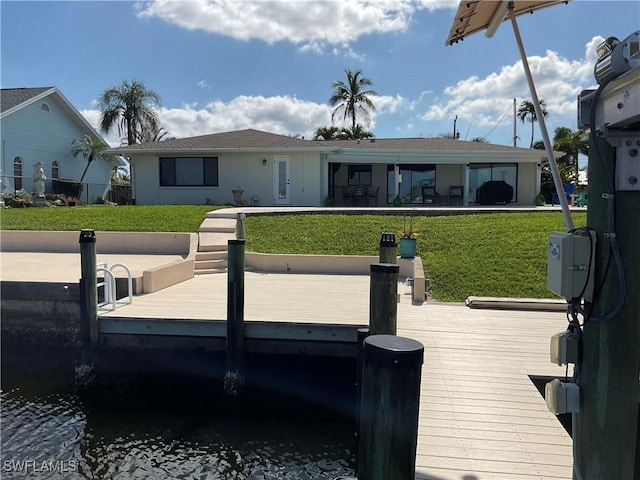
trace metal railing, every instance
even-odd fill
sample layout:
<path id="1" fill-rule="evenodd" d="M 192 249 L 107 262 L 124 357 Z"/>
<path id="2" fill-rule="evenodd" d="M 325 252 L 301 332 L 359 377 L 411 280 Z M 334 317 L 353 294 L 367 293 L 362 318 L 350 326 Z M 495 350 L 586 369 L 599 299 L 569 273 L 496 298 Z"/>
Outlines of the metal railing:
<path id="1" fill-rule="evenodd" d="M 97 311 L 115 311 L 118 306 L 131 304 L 133 296 L 132 291 L 132 276 L 128 267 L 121 263 L 114 264 L 109 268 L 106 262 L 100 262 L 95 265 L 97 266 L 96 273 L 99 274 L 102 272 L 104 276 L 103 281 L 97 283 L 98 293 L 103 287 L 103 301 L 97 304 Z M 122 300 L 117 300 L 116 282 L 113 270 L 118 267 L 124 269 L 127 274 L 128 295 Z"/>

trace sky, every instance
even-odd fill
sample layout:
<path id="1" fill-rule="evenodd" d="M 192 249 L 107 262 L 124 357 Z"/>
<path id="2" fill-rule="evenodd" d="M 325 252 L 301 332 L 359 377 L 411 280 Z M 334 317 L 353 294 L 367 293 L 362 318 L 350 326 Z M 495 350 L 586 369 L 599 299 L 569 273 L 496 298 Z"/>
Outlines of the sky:
<path id="1" fill-rule="evenodd" d="M 106 88 L 120 85 L 123 80 L 140 80 L 163 98 L 159 116 L 162 127 L 177 138 L 250 128 L 311 139 L 316 128 L 331 125 L 332 107 L 328 104 L 334 80 L 346 80 L 345 69 L 358 70 L 373 82 L 375 110 L 365 126 L 379 138 L 432 137 L 453 132 L 454 122 L 462 140 L 483 137 L 494 144 L 513 145 L 513 103 L 531 99 L 511 24 L 504 23 L 492 39 L 479 32 L 452 46 L 444 46 L 459 2 L 444 0 L 280 0 L 268 1 L 214 0 L 129 2 L 125 1 L 0 1 L 0 83 L 3 88 L 56 86 L 97 130 L 101 115 L 95 101 Z M 596 46 L 610 35 L 623 40 L 640 26 L 640 1 L 576 0 L 518 17 L 518 24 L 539 97 L 546 102 L 548 133 L 561 126 L 577 129 L 577 96 L 582 90 L 597 87 L 593 74 Z M 517 122 L 518 146 L 530 147 L 532 124 Z M 121 144 L 117 128 L 104 137 L 113 147 Z M 536 125 L 535 140 L 542 139 Z"/>

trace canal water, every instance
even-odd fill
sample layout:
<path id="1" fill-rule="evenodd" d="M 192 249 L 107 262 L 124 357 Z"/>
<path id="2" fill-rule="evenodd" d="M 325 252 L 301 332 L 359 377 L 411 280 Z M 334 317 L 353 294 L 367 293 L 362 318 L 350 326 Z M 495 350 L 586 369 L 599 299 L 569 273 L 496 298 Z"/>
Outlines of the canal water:
<path id="1" fill-rule="evenodd" d="M 77 380 L 75 370 L 80 364 L 79 351 L 71 349 L 48 349 L 2 345 L 1 408 L 1 478 L 29 479 L 277 479 L 333 479 L 353 474 L 353 361 L 328 359 L 312 362 L 289 358 L 253 357 L 246 361 L 247 382 L 241 396 L 234 398 L 223 395 L 221 373 L 225 359 L 206 355 L 184 358 L 171 354 L 161 354 L 155 359 L 145 356 L 144 360 L 123 352 L 106 355 L 100 359 L 100 368 L 92 385 L 83 387 Z M 83 380 L 92 379 L 80 370 Z"/>

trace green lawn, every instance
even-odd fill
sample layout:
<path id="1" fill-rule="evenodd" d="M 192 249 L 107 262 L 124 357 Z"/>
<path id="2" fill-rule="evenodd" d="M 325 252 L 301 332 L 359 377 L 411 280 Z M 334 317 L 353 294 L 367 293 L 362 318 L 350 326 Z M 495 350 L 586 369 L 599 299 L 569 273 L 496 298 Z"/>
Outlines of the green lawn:
<path id="1" fill-rule="evenodd" d="M 566 231 L 561 212 L 485 214 L 439 217 L 417 217 L 413 225 L 419 234 L 417 252 L 422 259 L 426 277 L 430 279 L 432 295 L 440 301 L 463 301 L 468 295 L 545 298 L 555 296 L 546 287 L 547 236 L 554 231 Z M 401 216 L 319 215 L 288 215 L 271 217 L 248 217 L 247 222 L 247 250 L 274 253 L 366 255 L 377 255 L 381 232 L 401 232 L 403 221 Z M 586 213 L 573 214 L 574 223 L 578 226 L 586 224 Z"/>
<path id="2" fill-rule="evenodd" d="M 92 229 L 98 231 L 145 231 L 168 232 L 197 232 L 200 225 L 206 213 L 220 207 L 201 205 L 123 206 L 92 205 L 88 206 L 44 208 L 18 208 L 4 209 L 0 211 L 0 228 L 4 230 L 51 230 L 74 231 L 84 229 Z"/>
<path id="3" fill-rule="evenodd" d="M 416 217 L 414 225 L 418 233 L 418 253 L 422 258 L 426 276 L 430 279 L 432 295 L 440 301 L 463 301 L 467 296 L 554 297 L 546 288 L 546 244 L 548 235 L 554 231 L 565 231 L 561 212 L 537 212 L 533 213 L 503 213 L 434 217 Z M 274 253 L 364 255 L 377 255 L 381 232 L 401 232 L 403 216 L 363 215 L 299 215 L 251 216 L 247 218 L 247 250 Z M 83 206 L 70 208 L 41 208 L 5 209 L 0 212 L 0 228 L 5 229 L 48 230 L 77 230 L 88 228 L 100 231 L 139 231 L 196 232 L 206 213 L 218 207 L 208 206 Z M 575 226 L 586 225 L 586 213 L 573 213 Z"/>

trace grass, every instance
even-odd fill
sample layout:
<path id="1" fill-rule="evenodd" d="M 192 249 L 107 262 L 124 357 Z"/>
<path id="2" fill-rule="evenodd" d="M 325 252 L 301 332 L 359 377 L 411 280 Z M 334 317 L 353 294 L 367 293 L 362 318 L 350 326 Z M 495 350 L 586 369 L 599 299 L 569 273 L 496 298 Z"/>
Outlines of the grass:
<path id="1" fill-rule="evenodd" d="M 547 237 L 552 231 L 566 231 L 561 212 L 522 213 L 518 212 L 435 217 L 415 217 L 414 227 L 418 233 L 418 253 L 422 258 L 426 276 L 430 281 L 432 295 L 439 301 L 462 301 L 469 295 L 546 298 L 554 295 L 546 289 Z M 354 215 L 298 215 L 253 216 L 247 217 L 247 250 L 270 253 L 353 255 L 377 255 L 381 232 L 401 232 L 403 223 L 402 216 Z M 45 230 L 78 230 L 86 228 L 102 231 L 196 232 L 206 213 L 219 206 L 88 206 L 69 208 L 42 208 L 4 209 L 0 214 L 0 229 Z M 586 224 L 586 213 L 573 213 L 574 223 L 578 226 Z"/>
<path id="2" fill-rule="evenodd" d="M 508 213 L 437 217 L 416 217 L 414 227 L 419 234 L 417 250 L 422 259 L 426 277 L 429 278 L 432 295 L 440 301 L 463 301 L 469 295 L 544 298 L 555 297 L 546 287 L 547 236 L 554 231 L 566 231 L 560 212 L 537 212 L 533 213 Z M 248 217 L 247 222 L 248 250 L 269 253 L 377 255 L 381 232 L 394 232 L 398 234 L 402 229 L 402 216 L 290 215 L 273 217 Z M 585 225 L 586 214 L 578 213 L 573 216 L 576 225 Z"/>
<path id="3" fill-rule="evenodd" d="M 89 206 L 44 208 L 21 208 L 3 209 L 0 214 L 0 229 L 8 230 L 78 231 L 82 229 L 92 229 L 98 231 L 143 231 L 166 232 L 197 232 L 206 213 L 220 207 L 207 205 L 116 206 L 93 205 Z"/>

